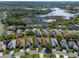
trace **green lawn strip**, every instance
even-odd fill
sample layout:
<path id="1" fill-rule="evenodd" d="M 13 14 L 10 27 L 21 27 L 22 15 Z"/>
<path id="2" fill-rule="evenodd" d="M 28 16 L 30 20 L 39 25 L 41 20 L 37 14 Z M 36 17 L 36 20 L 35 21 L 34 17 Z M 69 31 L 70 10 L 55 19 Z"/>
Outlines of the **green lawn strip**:
<path id="1" fill-rule="evenodd" d="M 78 58 L 75 56 L 70 56 L 72 57 L 67 57 L 70 58 Z"/>
<path id="2" fill-rule="evenodd" d="M 66 48 L 67 53 L 72 53 L 72 49 L 68 48 L 67 50 Z"/>
<path id="3" fill-rule="evenodd" d="M 10 51 L 8 50 L 4 50 L 3 55 L 6 55 L 10 53 Z"/>
<path id="4" fill-rule="evenodd" d="M 56 55 L 54 54 L 52 54 L 51 58 L 56 58 Z"/>
<path id="5" fill-rule="evenodd" d="M 40 57 L 39 54 L 32 54 L 32 56 L 31 54 L 32 58 L 39 58 Z"/>
<path id="6" fill-rule="evenodd" d="M 64 56 L 62 55 L 59 56 L 60 58 L 64 58 Z"/>
<path id="7" fill-rule="evenodd" d="M 43 50 L 43 48 L 44 47 L 40 46 L 38 48 L 39 52 L 41 50 Z"/>
<path id="8" fill-rule="evenodd" d="M 19 47 L 18 49 L 17 47 L 14 51 L 14 53 L 16 53 L 20 51 Z"/>
<path id="9" fill-rule="evenodd" d="M 40 37 L 41 43 L 39 45 L 38 50 L 42 50 L 43 49 L 42 44 L 42 37 Z"/>
<path id="10" fill-rule="evenodd" d="M 56 55 L 54 54 L 46 54 L 48 53 L 44 54 L 44 57 L 47 58 L 56 58 Z"/>
<path id="11" fill-rule="evenodd" d="M 20 58 L 31 58 L 33 57 L 29 54 L 23 54 L 25 55 L 21 55 Z"/>
<path id="12" fill-rule="evenodd" d="M 30 48 L 30 50 L 36 50 L 36 49 L 33 44 Z"/>
<path id="13" fill-rule="evenodd" d="M 50 54 L 46 54 L 48 53 L 44 54 L 45 59 L 46 58 L 50 58 Z"/>
<path id="14" fill-rule="evenodd" d="M 34 42 L 35 36 L 31 36 L 33 41 L 33 43 L 31 47 L 30 46 L 30 50 L 36 50 L 36 48 L 34 46 Z"/>
<path id="15" fill-rule="evenodd" d="M 56 48 L 57 51 L 60 51 L 61 49 L 61 47 L 58 43 L 58 46 Z"/>
<path id="16" fill-rule="evenodd" d="M 50 48 L 52 48 L 52 45 L 51 38 L 48 33 L 48 39 L 50 43 L 49 44 Z M 49 29 L 49 28 L 48 27 L 48 29 Z"/>
<path id="17" fill-rule="evenodd" d="M 21 55 L 20 58 L 39 58 L 40 57 L 39 54 L 23 54 L 25 55 Z"/>

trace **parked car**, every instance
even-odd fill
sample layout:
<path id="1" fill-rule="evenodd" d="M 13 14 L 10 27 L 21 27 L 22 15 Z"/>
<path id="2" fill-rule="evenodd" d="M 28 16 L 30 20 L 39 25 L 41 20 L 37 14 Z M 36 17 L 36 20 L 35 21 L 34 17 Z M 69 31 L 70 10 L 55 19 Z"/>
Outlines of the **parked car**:
<path id="1" fill-rule="evenodd" d="M 52 53 L 52 50 L 50 48 L 46 48 L 45 51 L 45 53 Z"/>

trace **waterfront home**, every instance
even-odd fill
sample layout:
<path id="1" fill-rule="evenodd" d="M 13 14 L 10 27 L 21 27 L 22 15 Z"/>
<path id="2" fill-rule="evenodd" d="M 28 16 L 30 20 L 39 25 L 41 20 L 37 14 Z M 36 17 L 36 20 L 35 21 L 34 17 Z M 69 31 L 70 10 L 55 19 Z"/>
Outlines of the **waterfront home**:
<path id="1" fill-rule="evenodd" d="M 35 34 L 37 37 L 41 37 L 42 33 L 39 29 L 37 29 L 35 30 Z"/>
<path id="2" fill-rule="evenodd" d="M 17 47 L 20 48 L 20 49 L 25 47 L 25 40 L 21 38 L 18 38 L 17 41 Z"/>
<path id="3" fill-rule="evenodd" d="M 15 49 L 16 47 L 16 40 L 13 40 L 9 42 L 7 46 L 8 49 L 11 50 Z"/>
<path id="4" fill-rule="evenodd" d="M 68 47 L 66 40 L 62 40 L 61 39 L 60 44 L 63 49 L 69 48 Z"/>
<path id="5" fill-rule="evenodd" d="M 0 52 L 2 52 L 6 49 L 6 45 L 2 42 L 0 40 Z"/>
<path id="6" fill-rule="evenodd" d="M 74 41 L 68 41 L 68 43 L 69 47 L 75 51 L 77 51 L 78 47 Z"/>
<path id="7" fill-rule="evenodd" d="M 57 47 L 58 43 L 57 39 L 55 38 L 51 38 L 51 40 L 53 48 Z"/>

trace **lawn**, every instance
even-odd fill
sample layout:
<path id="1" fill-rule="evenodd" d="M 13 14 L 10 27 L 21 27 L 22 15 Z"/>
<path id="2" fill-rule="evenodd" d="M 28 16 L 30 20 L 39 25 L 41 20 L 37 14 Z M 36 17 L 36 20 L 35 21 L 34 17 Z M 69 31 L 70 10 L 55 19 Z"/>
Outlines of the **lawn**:
<path id="1" fill-rule="evenodd" d="M 31 54 L 32 58 L 39 58 L 40 57 L 39 54 L 32 54 L 32 56 Z"/>
<path id="2" fill-rule="evenodd" d="M 62 55 L 59 56 L 60 58 L 64 58 L 64 56 Z"/>
<path id="3" fill-rule="evenodd" d="M 39 58 L 39 54 L 23 54 L 25 55 L 21 55 L 20 58 Z"/>
<path id="4" fill-rule="evenodd" d="M 31 58 L 33 57 L 29 54 L 23 54 L 25 55 L 21 55 L 20 58 Z"/>
<path id="5" fill-rule="evenodd" d="M 54 54 L 44 54 L 44 57 L 47 58 L 56 58 L 56 55 Z"/>
<path id="6" fill-rule="evenodd" d="M 67 57 L 70 58 L 78 58 L 75 56 L 70 56 L 72 57 Z"/>
<path id="7" fill-rule="evenodd" d="M 3 53 L 3 55 L 9 54 L 11 52 L 9 50 L 5 50 Z"/>
<path id="8" fill-rule="evenodd" d="M 16 53 L 20 51 L 21 50 L 17 48 L 17 49 L 14 50 L 14 53 Z"/>

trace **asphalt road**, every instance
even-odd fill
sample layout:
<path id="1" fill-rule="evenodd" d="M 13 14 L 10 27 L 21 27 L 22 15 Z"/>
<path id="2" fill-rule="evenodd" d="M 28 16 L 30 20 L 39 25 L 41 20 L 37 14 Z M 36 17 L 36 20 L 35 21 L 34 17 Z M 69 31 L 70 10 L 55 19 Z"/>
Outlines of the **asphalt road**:
<path id="1" fill-rule="evenodd" d="M 67 54 L 66 52 L 56 51 L 52 51 L 53 53 L 51 54 L 55 54 L 68 56 L 74 56 L 79 57 L 77 54 L 71 53 Z M 42 50 L 39 52 L 36 50 L 31 50 L 26 52 L 30 54 L 34 54 L 43 53 L 44 54 L 45 53 L 44 50 Z M 12 54 L 7 54 L 9 55 L 0 56 L 0 58 L 12 58 Z M 24 52 L 19 52 L 14 54 L 16 55 L 14 56 L 20 56 L 24 54 Z"/>

